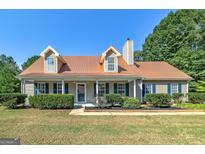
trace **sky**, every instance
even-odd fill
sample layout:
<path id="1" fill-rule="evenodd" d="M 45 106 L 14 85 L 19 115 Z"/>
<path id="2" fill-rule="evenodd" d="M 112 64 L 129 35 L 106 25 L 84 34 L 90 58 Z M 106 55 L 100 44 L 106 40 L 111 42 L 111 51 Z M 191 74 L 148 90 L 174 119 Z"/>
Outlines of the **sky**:
<path id="1" fill-rule="evenodd" d="M 122 46 L 127 38 L 134 40 L 135 50 L 141 50 L 146 37 L 152 32 L 154 27 L 159 24 L 160 20 L 167 16 L 170 10 L 0 10 L 0 54 L 4 54 L 8 56 L 12 56 L 19 66 L 20 65 L 33 55 L 39 55 L 49 44 L 62 55 L 68 56 L 91 55 L 95 56 L 99 55 L 108 47 L 112 45 L 121 52 L 122 50 Z"/>

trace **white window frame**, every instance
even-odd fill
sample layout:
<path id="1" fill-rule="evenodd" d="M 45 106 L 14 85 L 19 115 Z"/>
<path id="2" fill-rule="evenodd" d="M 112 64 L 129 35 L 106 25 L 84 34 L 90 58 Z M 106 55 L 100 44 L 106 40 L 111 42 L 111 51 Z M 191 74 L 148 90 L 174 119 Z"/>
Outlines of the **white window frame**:
<path id="1" fill-rule="evenodd" d="M 47 68 L 47 72 L 55 72 L 56 70 L 55 58 L 51 56 L 49 56 L 46 58 Z M 51 59 L 53 63 L 52 64 L 50 63 Z"/>
<path id="2" fill-rule="evenodd" d="M 114 72 L 115 70 L 115 57 L 113 56 L 108 56 L 107 59 L 107 71 L 110 72 Z M 113 70 L 109 70 L 109 66 L 112 66 L 113 64 Z M 109 62 L 109 58 L 113 58 L 113 62 Z"/>
<path id="3" fill-rule="evenodd" d="M 153 90 L 152 83 L 145 83 L 145 94 L 152 94 L 153 92 Z M 147 86 L 151 87 L 150 88 L 150 92 L 147 92 Z"/>
<path id="4" fill-rule="evenodd" d="M 37 85 L 37 94 L 45 94 L 46 92 L 46 84 L 41 82 L 38 82 Z"/>
<path id="5" fill-rule="evenodd" d="M 171 83 L 171 94 L 178 93 L 178 83 Z M 177 89 L 173 89 L 174 86 L 177 86 L 175 88 Z M 175 90 L 174 92 L 172 91 Z"/>
<path id="6" fill-rule="evenodd" d="M 117 94 L 119 94 L 123 96 L 126 96 L 126 84 L 124 83 L 117 83 Z M 121 87 L 118 85 L 123 85 L 123 87 Z M 120 89 L 118 88 L 120 87 Z M 124 86 L 124 90 L 123 88 Z M 124 91 L 124 92 L 123 93 L 123 91 Z"/>
<path id="7" fill-rule="evenodd" d="M 103 97 L 106 93 L 106 84 L 104 83 L 99 83 L 98 86 L 98 95 L 99 97 Z M 102 89 L 101 90 L 101 88 L 102 88 Z"/>
<path id="8" fill-rule="evenodd" d="M 61 82 L 57 82 L 56 85 L 57 85 L 56 89 L 57 87 L 56 92 L 58 94 L 62 94 L 62 83 Z"/>

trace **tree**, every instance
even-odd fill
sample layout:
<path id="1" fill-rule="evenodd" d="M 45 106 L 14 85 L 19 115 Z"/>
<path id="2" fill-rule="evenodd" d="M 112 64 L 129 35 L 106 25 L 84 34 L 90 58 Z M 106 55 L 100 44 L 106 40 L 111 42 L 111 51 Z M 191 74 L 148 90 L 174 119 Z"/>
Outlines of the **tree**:
<path id="1" fill-rule="evenodd" d="M 39 59 L 39 56 L 35 55 L 27 59 L 27 61 L 22 64 L 22 69 L 24 70 L 30 66 L 32 64 L 38 59 Z"/>
<path id="2" fill-rule="evenodd" d="M 138 50 L 134 52 L 134 57 L 135 61 L 142 61 L 143 57 L 143 52 L 139 50 Z"/>
<path id="3" fill-rule="evenodd" d="M 177 10 L 179 11 L 169 13 L 168 16 L 161 20 L 161 22 L 156 26 L 151 34 L 147 37 L 143 46 L 143 60 L 148 61 L 166 61 L 193 77 L 197 81 L 201 80 L 205 80 L 205 42 L 204 44 L 205 38 L 205 10 Z"/>
<path id="4" fill-rule="evenodd" d="M 19 75 L 20 70 L 17 65 L 13 58 L 11 57 L 7 57 L 7 56 L 3 54 L 1 55 L 0 56 L 0 88 L 0 93 L 5 93 L 16 92 L 20 92 L 20 82 L 17 78 L 18 73 Z"/>

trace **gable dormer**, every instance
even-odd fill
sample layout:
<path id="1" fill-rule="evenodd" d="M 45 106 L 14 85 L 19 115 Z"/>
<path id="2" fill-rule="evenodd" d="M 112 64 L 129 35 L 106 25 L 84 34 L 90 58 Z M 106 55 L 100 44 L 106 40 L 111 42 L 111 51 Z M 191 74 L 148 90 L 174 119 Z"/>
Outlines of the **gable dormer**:
<path id="1" fill-rule="evenodd" d="M 112 46 L 109 47 L 109 48 L 105 50 L 105 52 L 101 55 L 100 64 L 103 64 L 104 68 L 104 72 L 118 72 L 118 57 L 122 55 Z"/>
<path id="2" fill-rule="evenodd" d="M 58 72 L 62 66 L 65 62 L 58 52 L 50 46 L 49 46 L 39 55 L 43 57 L 44 57 L 44 72 L 47 73 L 58 73 Z"/>

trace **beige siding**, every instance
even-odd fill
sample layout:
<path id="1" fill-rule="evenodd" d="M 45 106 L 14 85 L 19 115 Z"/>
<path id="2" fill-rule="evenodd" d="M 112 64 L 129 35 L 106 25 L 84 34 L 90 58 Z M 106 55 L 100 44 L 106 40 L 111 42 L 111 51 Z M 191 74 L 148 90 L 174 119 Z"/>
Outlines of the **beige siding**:
<path id="1" fill-rule="evenodd" d="M 93 102 L 93 104 L 96 100 L 94 96 L 94 82 L 87 82 L 86 88 L 87 96 L 87 102 Z"/>
<path id="2" fill-rule="evenodd" d="M 27 96 L 34 95 L 34 82 L 32 81 L 26 81 L 25 84 L 25 94 L 29 95 Z"/>

